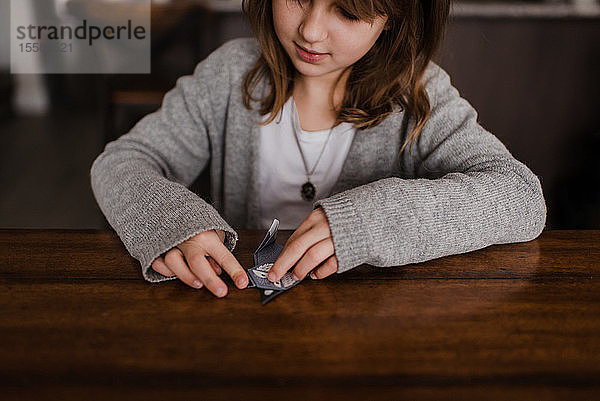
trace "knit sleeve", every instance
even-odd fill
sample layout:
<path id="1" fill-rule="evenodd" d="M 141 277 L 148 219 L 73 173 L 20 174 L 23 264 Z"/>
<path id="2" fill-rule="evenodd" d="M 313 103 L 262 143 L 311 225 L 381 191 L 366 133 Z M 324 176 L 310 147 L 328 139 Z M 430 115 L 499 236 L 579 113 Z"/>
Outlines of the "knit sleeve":
<path id="1" fill-rule="evenodd" d="M 229 87 L 223 49 L 214 53 L 197 66 L 193 75 L 180 78 L 174 88 L 165 95 L 160 109 L 144 118 L 128 133 L 117 140 L 108 144 L 91 166 L 91 184 L 96 199 L 102 211 L 132 256 L 141 262 L 143 277 L 149 281 L 160 281 L 167 279 L 149 267 L 155 258 L 171 248 L 198 233 L 213 229 L 219 229 L 225 232 L 225 244 L 231 251 L 237 242 L 237 234 L 219 214 L 216 209 L 187 188 L 207 165 L 211 155 L 211 139 L 208 133 L 223 131 L 211 106 L 221 98 L 226 98 Z"/>
<path id="2" fill-rule="evenodd" d="M 527 241 L 539 236 L 545 224 L 546 208 L 539 180 L 527 167 L 512 156 L 499 140 L 478 124 L 476 112 L 468 102 L 461 98 L 445 72 L 433 64 L 426 73 L 426 87 L 432 107 L 431 115 L 417 143 L 408 149 L 402 159 L 403 169 L 414 171 L 414 178 L 409 179 L 392 176 L 344 191 L 315 203 L 324 209 L 330 225 L 340 273 L 364 263 L 379 266 L 397 266 L 424 261 L 448 255 L 468 252 L 496 244 Z M 411 121 L 408 129 L 415 124 Z"/>

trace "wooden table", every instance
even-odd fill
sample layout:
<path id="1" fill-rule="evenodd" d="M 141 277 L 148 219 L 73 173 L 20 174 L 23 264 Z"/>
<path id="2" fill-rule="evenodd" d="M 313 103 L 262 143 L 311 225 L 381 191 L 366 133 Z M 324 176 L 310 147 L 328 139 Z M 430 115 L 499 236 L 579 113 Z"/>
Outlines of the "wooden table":
<path id="1" fill-rule="evenodd" d="M 600 231 L 549 231 L 530 243 L 494 246 L 481 251 L 398 268 L 361 267 L 322 281 L 308 280 L 262 307 L 257 289 L 231 290 L 226 299 L 216 299 L 205 290 L 195 290 L 175 281 L 153 285 L 142 281 L 138 263 L 129 257 L 117 237 L 108 231 L 0 230 L 0 380 L 1 399 L 111 400 L 324 399 L 464 399 L 587 400 L 600 398 Z M 245 268 L 251 265 L 251 256 L 265 232 L 241 231 L 236 255 Z M 290 232 L 281 232 L 278 240 L 282 243 Z"/>

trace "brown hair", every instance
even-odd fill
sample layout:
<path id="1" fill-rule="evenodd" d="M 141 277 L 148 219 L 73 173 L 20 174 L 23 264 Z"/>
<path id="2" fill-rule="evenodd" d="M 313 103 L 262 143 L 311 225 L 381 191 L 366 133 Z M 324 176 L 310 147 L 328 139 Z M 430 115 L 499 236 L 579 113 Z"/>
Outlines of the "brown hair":
<path id="1" fill-rule="evenodd" d="M 371 22 L 378 16 L 387 15 L 386 27 L 371 49 L 359 60 L 351 66 L 344 97 L 335 124 L 350 122 L 358 129 L 371 128 L 382 122 L 393 110 L 394 105 L 398 105 L 417 121 L 402 148 L 417 139 L 430 115 L 430 103 L 422 81 L 424 72 L 442 38 L 449 10 L 449 0 L 338 0 L 338 4 L 348 12 L 363 20 Z M 243 0 L 243 7 L 262 52 L 261 56 L 245 77 L 243 90 L 244 104 L 250 109 L 250 101 L 259 101 L 261 115 L 271 114 L 265 123 L 272 122 L 291 94 L 293 87 L 294 68 L 276 35 L 273 23 L 271 0 Z M 269 92 L 262 98 L 253 97 L 254 90 L 264 77 L 271 83 Z"/>

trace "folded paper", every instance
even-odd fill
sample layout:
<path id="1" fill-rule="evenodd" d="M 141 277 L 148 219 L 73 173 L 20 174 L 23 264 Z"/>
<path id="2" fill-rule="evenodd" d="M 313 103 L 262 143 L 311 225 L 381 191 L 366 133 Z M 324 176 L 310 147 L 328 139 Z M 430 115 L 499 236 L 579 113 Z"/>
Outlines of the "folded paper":
<path id="1" fill-rule="evenodd" d="M 276 296 L 298 284 L 301 281 L 292 279 L 292 268 L 277 282 L 271 282 L 267 277 L 268 273 L 279 255 L 283 251 L 283 246 L 275 242 L 279 225 L 279 221 L 274 219 L 267 233 L 259 246 L 254 253 L 254 267 L 247 269 L 248 276 L 250 281 L 248 288 L 258 288 L 261 293 L 261 298 L 263 305 L 270 301 Z"/>

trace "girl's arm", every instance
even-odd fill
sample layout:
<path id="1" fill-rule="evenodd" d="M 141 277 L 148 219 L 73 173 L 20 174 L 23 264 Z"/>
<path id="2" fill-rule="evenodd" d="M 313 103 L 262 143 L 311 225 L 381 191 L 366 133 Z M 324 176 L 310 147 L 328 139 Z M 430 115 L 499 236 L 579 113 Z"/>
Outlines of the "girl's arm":
<path id="1" fill-rule="evenodd" d="M 214 208 L 187 188 L 206 166 L 211 154 L 211 146 L 217 146 L 209 139 L 208 130 L 216 131 L 215 122 L 220 116 L 211 109 L 211 94 L 210 85 L 219 85 L 218 81 L 228 77 L 216 76 L 215 71 L 225 75 L 218 53 L 214 53 L 197 66 L 194 75 L 180 78 L 175 88 L 166 95 L 160 110 L 145 117 L 127 134 L 107 145 L 104 151 L 95 161 L 91 170 L 91 181 L 94 194 L 101 209 L 131 254 L 140 261 L 144 277 L 150 281 L 159 281 L 167 278 L 149 267 L 157 257 L 177 245 L 199 233 L 211 230 L 221 230 L 225 232 L 225 246 L 232 251 L 238 236 Z"/>
<path id="2" fill-rule="evenodd" d="M 419 262 L 448 255 L 473 251 L 490 245 L 531 240 L 540 234 L 545 224 L 546 208 L 539 180 L 526 166 L 513 158 L 500 141 L 478 124 L 476 111 L 458 93 L 452 86 L 448 75 L 433 63 L 427 72 L 427 89 L 432 105 L 432 113 L 417 143 L 406 150 L 401 162 L 401 170 L 412 175 L 413 179 L 390 177 L 348 190 L 317 202 L 325 211 L 330 227 L 338 263 L 338 272 L 343 272 L 363 263 L 379 266 L 393 266 Z"/>

